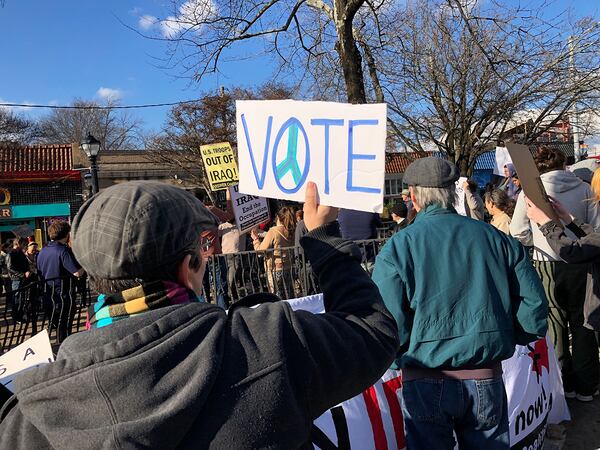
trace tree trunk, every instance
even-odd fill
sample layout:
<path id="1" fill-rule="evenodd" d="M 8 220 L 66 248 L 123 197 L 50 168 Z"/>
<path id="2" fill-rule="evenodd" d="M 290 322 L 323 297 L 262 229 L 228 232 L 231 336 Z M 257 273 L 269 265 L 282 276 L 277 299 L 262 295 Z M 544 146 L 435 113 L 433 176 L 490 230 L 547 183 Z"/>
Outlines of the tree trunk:
<path id="1" fill-rule="evenodd" d="M 362 65 L 362 58 L 356 43 L 353 33 L 353 22 L 354 14 L 350 18 L 345 11 L 346 1 L 342 0 L 335 0 L 335 23 L 338 39 L 335 47 L 339 57 L 344 76 L 346 87 L 347 99 L 349 103 L 358 104 L 362 104 L 366 103 L 366 99 Z"/>

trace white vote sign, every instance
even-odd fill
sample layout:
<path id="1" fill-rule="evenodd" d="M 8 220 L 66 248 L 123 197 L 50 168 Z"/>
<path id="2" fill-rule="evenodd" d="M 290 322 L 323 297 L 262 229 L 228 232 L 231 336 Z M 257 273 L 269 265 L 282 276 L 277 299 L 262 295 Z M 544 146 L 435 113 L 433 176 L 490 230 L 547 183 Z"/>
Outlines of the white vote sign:
<path id="1" fill-rule="evenodd" d="M 14 392 L 13 382 L 16 375 L 26 370 L 54 361 L 52 350 L 48 334 L 46 329 L 37 334 L 0 357 L 0 383 L 12 392 Z"/>
<path id="2" fill-rule="evenodd" d="M 321 204 L 373 212 L 381 212 L 383 207 L 383 190 L 385 170 L 386 104 L 353 105 L 329 102 L 306 102 L 289 100 L 263 101 L 236 101 L 237 135 L 240 180 L 239 189 L 242 193 L 265 197 L 303 201 L 307 181 L 313 181 L 318 184 Z"/>

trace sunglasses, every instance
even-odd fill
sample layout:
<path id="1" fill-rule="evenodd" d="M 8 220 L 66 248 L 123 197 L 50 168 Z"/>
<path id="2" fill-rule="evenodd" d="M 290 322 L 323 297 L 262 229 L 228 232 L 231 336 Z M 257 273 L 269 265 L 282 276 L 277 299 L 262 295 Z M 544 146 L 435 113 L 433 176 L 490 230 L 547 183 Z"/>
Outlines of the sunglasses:
<path id="1" fill-rule="evenodd" d="M 201 237 L 200 238 L 200 248 L 201 252 L 205 253 L 209 251 L 213 244 L 215 237 L 209 236 L 203 236 Z"/>

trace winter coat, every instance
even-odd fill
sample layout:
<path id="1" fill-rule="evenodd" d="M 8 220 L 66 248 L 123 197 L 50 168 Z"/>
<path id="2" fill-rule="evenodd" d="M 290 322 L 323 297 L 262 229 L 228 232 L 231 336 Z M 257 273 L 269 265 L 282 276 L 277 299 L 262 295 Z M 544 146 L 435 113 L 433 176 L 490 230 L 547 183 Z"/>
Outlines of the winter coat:
<path id="1" fill-rule="evenodd" d="M 489 225 L 460 215 L 452 208 L 446 209 L 436 205 L 431 205 L 418 213 L 413 224 L 391 238 L 377 257 L 373 277 L 388 308 L 397 321 L 401 346 L 394 367 L 454 368 L 487 366 L 511 357 L 517 344 L 525 345 L 546 334 L 548 305 L 541 282 L 530 262 L 524 249 L 517 241 Z"/>
<path id="2" fill-rule="evenodd" d="M 326 410 L 359 393 L 376 381 L 390 365 L 397 351 L 397 330 L 393 319 L 385 308 L 376 287 L 361 267 L 356 246 L 332 235 L 339 232 L 336 222 L 313 231 L 303 238 L 302 244 L 323 289 L 326 314 L 293 311 L 287 302 L 278 301 L 253 308 L 234 305 L 228 314 L 217 306 L 200 303 L 164 307 L 115 322 L 108 326 L 70 336 L 61 346 L 56 362 L 34 369 L 16 378 L 16 406 L 0 415 L 0 449 L 142 449 L 287 449 L 310 448 L 311 423 Z M 273 295 L 260 293 L 246 303 L 273 301 Z"/>
<path id="3" fill-rule="evenodd" d="M 550 222 L 540 227 L 541 231 L 554 251 L 567 263 L 589 263 L 584 308 L 584 326 L 600 332 L 600 233 L 594 232 L 593 228 L 576 220 L 574 224 L 570 224 L 568 228 L 576 235 L 577 239 L 573 240 L 568 237 L 563 229 L 554 222 Z"/>

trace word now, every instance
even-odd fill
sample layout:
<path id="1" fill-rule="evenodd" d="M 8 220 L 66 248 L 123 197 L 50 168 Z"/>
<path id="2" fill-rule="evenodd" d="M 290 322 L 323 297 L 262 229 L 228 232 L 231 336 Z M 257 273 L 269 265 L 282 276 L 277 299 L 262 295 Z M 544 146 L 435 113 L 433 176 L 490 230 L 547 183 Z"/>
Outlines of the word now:
<path id="1" fill-rule="evenodd" d="M 286 194 L 292 194 L 298 192 L 306 182 L 310 170 L 311 158 L 311 151 L 310 144 L 305 127 L 299 119 L 291 117 L 283 123 L 277 132 L 271 148 L 271 140 L 273 116 L 268 116 L 262 163 L 259 173 L 245 115 L 241 113 L 241 120 L 256 182 L 259 189 L 263 188 L 265 181 L 270 148 L 271 150 L 271 165 L 275 181 L 279 189 Z M 346 192 L 360 192 L 372 194 L 380 194 L 382 188 L 358 186 L 354 184 L 353 177 L 354 161 L 359 160 L 376 160 L 376 155 L 355 153 L 353 135 L 356 128 L 362 126 L 375 126 L 379 124 L 378 119 L 349 120 L 325 118 L 310 119 L 310 125 L 314 126 L 323 127 L 324 137 L 324 194 L 330 194 L 329 172 L 330 154 L 330 127 L 347 127 L 348 136 L 347 143 L 347 153 Z M 303 138 L 306 151 L 304 166 L 301 171 L 297 157 L 297 148 L 299 131 Z M 277 164 L 280 141 L 287 130 L 288 138 L 287 153 L 283 162 Z M 281 179 L 290 171 L 295 183 L 294 188 L 287 188 L 281 184 Z"/>

